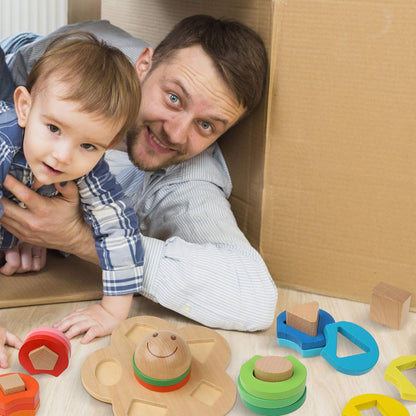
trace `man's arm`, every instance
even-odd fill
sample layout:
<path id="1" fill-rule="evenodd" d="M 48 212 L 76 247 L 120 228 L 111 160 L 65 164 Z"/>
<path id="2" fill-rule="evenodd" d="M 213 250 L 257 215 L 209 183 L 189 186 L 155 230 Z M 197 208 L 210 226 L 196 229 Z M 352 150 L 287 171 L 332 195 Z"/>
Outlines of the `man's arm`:
<path id="1" fill-rule="evenodd" d="M 13 202 L 3 197 L 1 201 L 5 212 L 0 219 L 0 224 L 20 240 L 38 246 L 56 249 L 74 254 L 92 263 L 99 264 L 91 229 L 83 220 L 79 205 L 79 192 L 74 182 L 68 182 L 64 187 L 56 183 L 56 187 L 62 195 L 54 198 L 44 197 L 31 190 L 10 175 L 7 175 L 3 185 L 25 204 L 26 208 L 22 208 Z"/>
<path id="2" fill-rule="evenodd" d="M 162 187 L 163 199 L 143 200 L 142 220 L 149 234 L 156 238 L 143 237 L 143 244 L 145 252 L 145 269 L 143 295 L 150 298 L 168 308 L 210 327 L 247 331 L 264 330 L 273 323 L 277 298 L 277 290 L 265 264 L 258 252 L 251 246 L 237 225 L 228 201 L 220 188 L 209 182 L 184 182 L 168 195 Z"/>

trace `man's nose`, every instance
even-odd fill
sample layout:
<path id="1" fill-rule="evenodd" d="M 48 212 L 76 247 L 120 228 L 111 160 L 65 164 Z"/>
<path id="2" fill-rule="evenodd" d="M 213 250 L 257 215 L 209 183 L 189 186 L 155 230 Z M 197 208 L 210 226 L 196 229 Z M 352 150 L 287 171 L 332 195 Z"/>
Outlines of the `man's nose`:
<path id="1" fill-rule="evenodd" d="M 164 126 L 164 130 L 167 136 L 170 143 L 175 144 L 182 144 L 186 143 L 191 133 L 192 121 L 190 117 L 183 113 L 181 114 L 176 114 L 165 121 Z"/>

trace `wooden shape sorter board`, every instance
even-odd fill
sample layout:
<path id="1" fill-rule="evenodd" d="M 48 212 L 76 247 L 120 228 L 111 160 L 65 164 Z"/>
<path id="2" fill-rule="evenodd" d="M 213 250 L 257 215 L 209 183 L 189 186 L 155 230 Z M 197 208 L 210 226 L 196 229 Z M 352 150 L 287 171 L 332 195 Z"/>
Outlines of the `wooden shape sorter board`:
<path id="1" fill-rule="evenodd" d="M 110 346 L 96 351 L 87 358 L 82 367 L 81 374 L 83 384 L 86 390 L 96 399 L 112 404 L 114 416 L 177 416 L 190 415 L 221 416 L 227 414 L 232 408 L 236 399 L 236 386 L 225 370 L 231 357 L 231 352 L 228 344 L 225 339 L 214 330 L 200 326 L 189 326 L 176 329 L 166 321 L 159 318 L 147 316 L 141 316 L 128 319 L 116 328 L 112 334 Z M 192 356 L 191 374 L 187 383 L 179 389 L 167 392 L 158 392 L 150 390 L 137 381 L 133 366 L 133 355 L 138 345 L 143 338 L 150 334 L 162 330 L 168 330 L 177 333 L 188 343 Z"/>

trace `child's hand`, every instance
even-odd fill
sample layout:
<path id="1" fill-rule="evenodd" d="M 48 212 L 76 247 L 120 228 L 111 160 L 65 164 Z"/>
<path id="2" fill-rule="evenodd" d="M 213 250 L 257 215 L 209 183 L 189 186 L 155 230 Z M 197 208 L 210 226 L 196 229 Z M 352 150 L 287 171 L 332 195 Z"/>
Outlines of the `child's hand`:
<path id="1" fill-rule="evenodd" d="M 130 308 L 132 299 L 132 295 L 124 296 L 105 296 L 100 304 L 91 305 L 85 308 L 79 309 L 66 316 L 61 320 L 54 324 L 54 328 L 64 332 L 69 339 L 85 332 L 85 334 L 81 340 L 81 343 L 86 344 L 95 338 L 110 335 L 113 331 L 123 320 L 127 318 Z"/>
<path id="2" fill-rule="evenodd" d="M 0 368 L 7 368 L 8 366 L 7 352 L 5 346 L 6 345 L 8 345 L 18 349 L 22 346 L 22 341 L 16 336 L 7 331 L 6 328 L 0 327 Z"/>
<path id="3" fill-rule="evenodd" d="M 12 248 L 0 253 L 0 257 L 3 261 L 0 269 L 0 273 L 10 276 L 16 273 L 22 273 L 34 271 L 39 271 L 46 265 L 47 250 L 46 248 L 34 246 L 27 243 L 22 243 Z"/>

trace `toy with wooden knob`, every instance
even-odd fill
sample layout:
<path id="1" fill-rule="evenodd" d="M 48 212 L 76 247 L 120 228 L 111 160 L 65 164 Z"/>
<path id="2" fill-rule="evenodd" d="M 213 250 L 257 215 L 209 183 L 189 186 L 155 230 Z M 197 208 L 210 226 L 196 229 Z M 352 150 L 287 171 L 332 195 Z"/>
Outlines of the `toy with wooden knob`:
<path id="1" fill-rule="evenodd" d="M 112 404 L 114 416 L 139 415 L 151 415 L 162 414 L 172 416 L 194 415 L 215 416 L 223 416 L 232 409 L 236 398 L 236 386 L 225 370 L 231 357 L 231 352 L 228 344 L 224 338 L 214 330 L 200 326 L 188 326 L 177 329 L 162 319 L 148 316 L 139 316 L 126 320 L 115 329 L 111 337 L 110 346 L 96 351 L 87 358 L 82 367 L 81 376 L 84 387 L 96 399 Z"/>
<path id="2" fill-rule="evenodd" d="M 163 392 L 172 391 L 182 387 L 189 380 L 191 372 L 192 356 L 188 345 L 182 337 L 173 331 L 161 330 L 153 333 L 145 337 L 137 347 L 133 356 L 133 366 L 136 377 L 141 384 L 147 388 L 154 391 Z"/>

